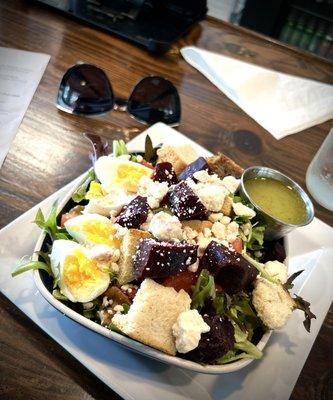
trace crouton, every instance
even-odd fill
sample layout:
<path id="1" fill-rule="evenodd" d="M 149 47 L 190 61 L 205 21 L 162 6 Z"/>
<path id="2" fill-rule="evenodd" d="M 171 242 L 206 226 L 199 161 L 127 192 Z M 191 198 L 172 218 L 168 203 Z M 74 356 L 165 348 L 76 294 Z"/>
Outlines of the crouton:
<path id="1" fill-rule="evenodd" d="M 158 158 L 157 162 L 169 162 L 172 164 L 177 175 L 184 170 L 186 166 L 196 160 L 198 157 L 196 152 L 191 145 L 187 144 L 181 144 L 177 146 L 168 145 L 164 145 L 159 149 L 157 151 Z"/>
<path id="2" fill-rule="evenodd" d="M 173 287 L 166 287 L 157 283 L 151 279 L 145 279 L 142 283 L 127 314 L 116 314 L 112 320 L 113 324 L 125 334 L 130 337 L 170 355 L 176 355 L 175 340 L 173 336 L 172 329 L 173 325 L 175 324 L 180 313 L 190 309 L 191 298 L 182 288 L 178 293 Z"/>
<path id="3" fill-rule="evenodd" d="M 215 173 L 222 179 L 226 176 L 232 175 L 233 176 L 237 178 L 240 178 L 243 172 L 243 168 L 236 164 L 233 160 L 221 153 L 219 153 L 216 155 L 205 158 L 211 170 Z"/>
<path id="4" fill-rule="evenodd" d="M 230 196 L 226 196 L 224 200 L 224 202 L 221 210 L 219 211 L 224 214 L 222 215 L 230 216 L 232 212 L 232 206 L 233 202 L 231 197 Z"/>
<path id="5" fill-rule="evenodd" d="M 182 223 L 183 228 L 186 227 L 188 227 L 195 231 L 199 233 L 204 231 L 203 230 L 206 228 L 211 229 L 213 224 L 212 223 L 211 221 L 205 220 L 204 221 L 198 220 L 188 220 L 186 221 L 181 221 Z"/>
<path id="6" fill-rule="evenodd" d="M 143 231 L 136 229 L 129 229 L 125 234 L 122 241 L 120 249 L 120 258 L 118 264 L 119 270 L 118 277 L 118 281 L 120 285 L 130 282 L 134 279 L 133 260 L 133 256 L 135 255 L 137 247 L 141 238 L 150 238 L 151 236 L 150 232 Z"/>

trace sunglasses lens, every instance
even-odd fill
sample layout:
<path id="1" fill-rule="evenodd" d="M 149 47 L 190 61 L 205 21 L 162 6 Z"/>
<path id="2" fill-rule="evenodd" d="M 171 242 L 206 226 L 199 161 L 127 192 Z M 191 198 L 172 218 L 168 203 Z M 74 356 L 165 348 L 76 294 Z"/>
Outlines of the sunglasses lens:
<path id="1" fill-rule="evenodd" d="M 133 90 L 128 103 L 128 111 L 132 116 L 141 121 L 151 124 L 158 122 L 163 122 L 170 125 L 179 123 L 181 112 L 180 100 L 178 92 L 174 85 L 169 81 L 161 77 L 146 77 L 137 84 Z"/>
<path id="2" fill-rule="evenodd" d="M 100 114 L 110 110 L 113 108 L 114 98 L 111 85 L 105 73 L 98 67 L 88 64 L 80 64 L 72 67 L 66 72 L 61 82 L 58 93 L 57 104 L 60 109 L 78 114 Z"/>

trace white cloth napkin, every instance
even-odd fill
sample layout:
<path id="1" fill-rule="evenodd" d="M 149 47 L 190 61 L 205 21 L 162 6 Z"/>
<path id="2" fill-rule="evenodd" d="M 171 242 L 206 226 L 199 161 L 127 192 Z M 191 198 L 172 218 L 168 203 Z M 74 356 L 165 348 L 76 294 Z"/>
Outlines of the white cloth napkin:
<path id="1" fill-rule="evenodd" d="M 204 50 L 190 46 L 181 49 L 181 53 L 186 61 L 201 72 L 227 96 L 277 139 L 282 138 L 333 118 L 333 85 L 325 84 L 315 81 L 281 73 Z"/>

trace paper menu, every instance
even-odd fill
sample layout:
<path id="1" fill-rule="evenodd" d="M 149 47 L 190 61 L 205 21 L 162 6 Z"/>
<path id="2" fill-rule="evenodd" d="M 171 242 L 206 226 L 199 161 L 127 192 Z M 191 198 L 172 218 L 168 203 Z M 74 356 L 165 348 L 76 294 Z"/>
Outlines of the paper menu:
<path id="1" fill-rule="evenodd" d="M 48 63 L 50 58 L 50 55 L 0 47 L 0 168 L 3 163 L 12 141 L 15 137 L 16 133 L 26 111 Z"/>

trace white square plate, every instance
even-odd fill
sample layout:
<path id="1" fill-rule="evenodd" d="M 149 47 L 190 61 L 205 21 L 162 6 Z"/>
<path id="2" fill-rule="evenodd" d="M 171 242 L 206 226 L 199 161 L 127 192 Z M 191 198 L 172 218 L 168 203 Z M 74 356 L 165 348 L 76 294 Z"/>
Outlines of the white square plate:
<path id="1" fill-rule="evenodd" d="M 297 281 L 294 289 L 311 302 L 313 311 L 317 316 L 317 320 L 313 321 L 311 335 L 304 330 L 301 312 L 295 312 L 285 328 L 273 335 L 265 349 L 263 359 L 254 362 L 243 370 L 222 376 L 206 375 L 167 365 L 136 354 L 70 320 L 48 304 L 35 288 L 31 274 L 27 273 L 12 279 L 10 273 L 16 263 L 23 255 L 31 254 L 40 232 L 31 222 L 37 210 L 37 205 L 0 231 L 0 255 L 1 265 L 0 288 L 5 295 L 46 332 L 111 388 L 126 399 L 147 399 L 151 398 L 168 399 L 215 399 L 226 398 L 234 400 L 248 398 L 265 399 L 288 399 L 321 325 L 332 300 L 333 286 L 333 276 L 329 266 L 333 253 L 333 229 L 316 219 L 308 226 L 295 231 L 289 236 L 290 250 L 290 273 L 300 269 L 306 270 Z M 156 124 L 130 142 L 129 150 L 136 150 L 143 148 L 144 136 L 149 133 L 154 143 L 187 141 L 187 138 L 162 124 Z M 75 181 L 39 204 L 46 212 L 56 198 L 61 199 L 79 180 Z M 194 144 L 199 154 L 210 154 L 198 145 Z"/>

